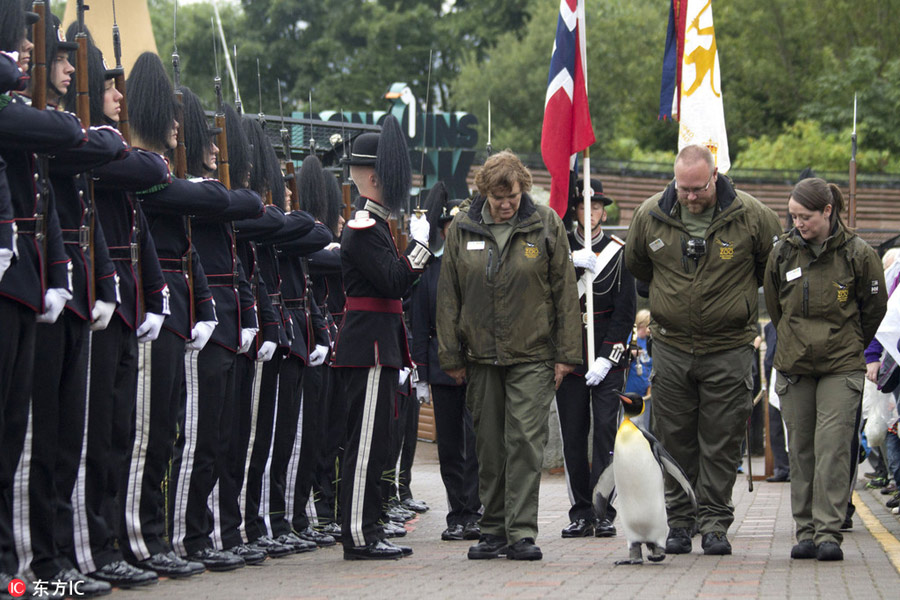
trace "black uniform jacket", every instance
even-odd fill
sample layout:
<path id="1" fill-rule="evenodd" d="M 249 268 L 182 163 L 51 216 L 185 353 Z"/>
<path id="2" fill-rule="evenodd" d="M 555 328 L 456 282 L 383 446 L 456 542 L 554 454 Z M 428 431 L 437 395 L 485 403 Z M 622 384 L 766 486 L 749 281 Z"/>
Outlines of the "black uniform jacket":
<path id="1" fill-rule="evenodd" d="M 196 251 L 187 235 L 186 219 L 188 215 L 214 216 L 228 208 L 229 200 L 228 190 L 219 182 L 214 180 L 190 181 L 172 177 L 169 183 L 155 186 L 138 194 L 146 213 L 150 234 L 154 240 L 162 269 L 168 286 L 170 303 L 170 314 L 163 323 L 165 327 L 185 339 L 191 338 L 187 258 L 190 257 L 190 269 L 192 274 L 195 321 L 216 321 L 214 304 L 203 267 Z"/>
<path id="2" fill-rule="evenodd" d="M 330 230 L 321 223 L 316 223 L 311 231 L 302 237 L 288 241 L 283 241 L 276 244 L 279 266 L 282 278 L 282 294 L 284 306 L 289 310 L 292 336 L 290 352 L 306 361 L 315 345 L 330 345 L 325 320 L 317 304 L 313 301 L 307 270 L 304 261 L 305 257 L 325 247 L 333 239 Z"/>
<path id="3" fill-rule="evenodd" d="M 163 156 L 133 147 L 123 159 L 111 162 L 92 171 L 95 182 L 95 201 L 98 218 L 102 226 L 112 260 L 119 278 L 120 301 L 116 312 L 130 328 L 135 329 L 141 324 L 137 322 L 139 308 L 138 277 L 142 289 L 145 312 L 164 315 L 169 314 L 167 285 L 160 266 L 154 240 L 150 234 L 146 218 L 134 193 L 156 186 L 169 183 L 168 165 Z"/>
<path id="4" fill-rule="evenodd" d="M 593 238 L 592 248 L 594 252 L 600 254 L 610 243 L 620 246 L 617 252 L 603 268 L 593 281 L 594 337 L 595 356 L 609 359 L 613 364 L 612 370 L 626 368 L 627 363 L 629 338 L 632 333 L 636 311 L 636 291 L 634 278 L 624 265 L 624 244 L 603 234 Z M 587 363 L 587 342 L 586 327 L 582 327 L 584 364 L 577 366 L 574 372 L 583 375 L 591 367 Z M 569 234 L 569 245 L 574 250 L 584 248 L 584 239 L 577 231 Z M 586 314 L 586 301 L 583 295 L 580 299 L 581 314 Z M 581 279 L 584 269 L 576 268 L 576 278 Z"/>
<path id="5" fill-rule="evenodd" d="M 0 295 L 13 299 L 41 313 L 44 309 L 43 297 L 46 287 L 68 289 L 68 263 L 55 210 L 49 212 L 46 223 L 47 235 L 46 241 L 47 261 L 44 260 L 44 243 L 37 234 L 42 230 L 41 219 L 45 212 L 46 194 L 53 194 L 49 185 L 44 193 L 38 168 L 39 161 L 36 153 L 50 153 L 78 146 L 86 141 L 86 135 L 76 117 L 66 112 L 33 109 L 17 96 L 15 100 L 4 94 L 0 96 L 0 158 L 6 162 L 6 175 L 18 236 L 16 246 L 16 258 L 0 282 Z M 46 286 L 42 288 L 42 271 L 47 265 Z"/>
<path id="6" fill-rule="evenodd" d="M 237 252 L 244 269 L 257 305 L 257 316 L 259 331 L 256 341 L 247 356 L 255 358 L 260 345 L 267 341 L 278 343 L 279 339 L 280 313 L 275 310 L 268 288 L 260 271 L 260 261 L 256 243 L 276 233 L 284 226 L 285 218 L 284 212 L 273 205 L 266 205 L 264 214 L 261 218 L 234 221 L 237 243 Z"/>
<path id="7" fill-rule="evenodd" d="M 413 289 L 411 298 L 410 323 L 412 338 L 411 358 L 417 366 L 419 378 L 431 384 L 458 386 L 455 380 L 448 375 L 441 369 L 438 357 L 438 345 L 436 325 L 437 290 L 442 258 L 437 256 L 426 268 L 422 276 Z"/>
<path id="8" fill-rule="evenodd" d="M 329 338 L 332 343 L 336 339 L 337 329 L 340 325 L 342 319 L 345 302 L 341 273 L 340 247 L 329 250 L 323 249 L 309 255 L 308 260 L 309 271 L 312 284 L 313 296 L 324 316 L 328 328 Z M 334 237 L 332 241 L 337 241 Z"/>
<path id="9" fill-rule="evenodd" d="M 336 343 L 334 367 L 369 367 L 380 365 L 398 369 L 412 366 L 407 341 L 407 334 L 401 311 L 393 307 L 392 312 L 354 309 L 352 303 L 361 302 L 374 306 L 397 306 L 423 270 L 414 270 L 410 263 L 399 251 L 393 240 L 387 220 L 388 211 L 367 198 L 360 197 L 357 202 L 357 209 L 367 208 L 375 224 L 366 228 L 354 229 L 351 222 L 343 229 L 341 251 L 344 287 L 348 304 Z"/>
<path id="10" fill-rule="evenodd" d="M 49 159 L 50 179 L 56 200 L 56 208 L 62 232 L 66 253 L 72 264 L 72 297 L 65 306 L 83 320 L 90 320 L 93 300 L 97 299 L 117 304 L 118 298 L 115 278 L 116 270 L 110 258 L 102 225 L 96 215 L 90 213 L 94 210 L 84 173 L 102 165 L 119 159 L 127 153 L 127 146 L 119 133 L 111 128 L 90 128 L 88 132 L 88 141 L 77 148 L 57 152 Z M 90 298 L 90 277 L 94 277 L 96 298 Z M 93 224 L 93 265 L 89 244 Z"/>
<path id="11" fill-rule="evenodd" d="M 241 347 L 241 330 L 245 328 L 257 328 L 256 305 L 250 285 L 238 256 L 232 221 L 239 219 L 258 218 L 264 214 L 264 206 L 258 194 L 248 189 L 228 190 L 228 204 L 223 211 L 212 217 L 193 217 L 193 243 L 199 255 L 215 302 L 218 324 L 210 340 L 235 352 Z"/>

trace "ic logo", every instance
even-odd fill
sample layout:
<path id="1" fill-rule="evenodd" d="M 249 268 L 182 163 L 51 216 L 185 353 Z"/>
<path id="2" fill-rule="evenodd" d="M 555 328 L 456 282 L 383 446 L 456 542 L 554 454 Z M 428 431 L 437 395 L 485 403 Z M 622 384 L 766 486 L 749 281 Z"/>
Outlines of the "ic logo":
<path id="1" fill-rule="evenodd" d="M 26 590 L 26 585 L 24 581 L 20 579 L 12 579 L 8 585 L 8 591 L 9 595 L 16 598 L 20 597 L 24 595 Z"/>

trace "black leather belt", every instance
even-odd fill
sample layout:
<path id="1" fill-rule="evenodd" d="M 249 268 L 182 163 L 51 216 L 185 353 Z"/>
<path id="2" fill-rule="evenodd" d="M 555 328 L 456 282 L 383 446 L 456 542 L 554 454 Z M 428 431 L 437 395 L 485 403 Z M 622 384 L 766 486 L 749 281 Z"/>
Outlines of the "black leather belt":
<path id="1" fill-rule="evenodd" d="M 62 238 L 64 243 L 67 244 L 79 245 L 83 248 L 87 248 L 90 243 L 90 227 L 86 225 L 83 225 L 77 229 L 62 229 Z"/>
<path id="2" fill-rule="evenodd" d="M 42 235 L 43 233 L 43 223 L 44 215 L 37 215 L 32 218 L 15 218 L 16 230 L 18 234 L 35 235 L 35 234 Z"/>
<path id="3" fill-rule="evenodd" d="M 236 272 L 229 274 L 208 274 L 206 275 L 209 287 L 230 287 L 237 288 L 240 280 L 239 274 Z"/>
<path id="4" fill-rule="evenodd" d="M 137 243 L 133 243 L 128 246 L 110 246 L 108 249 L 111 260 L 116 261 L 128 261 L 135 265 L 138 261 L 139 255 L 139 247 Z"/>
<path id="5" fill-rule="evenodd" d="M 303 297 L 299 299 L 283 299 L 283 306 L 288 309 L 293 309 L 306 310 L 306 301 Z"/>
<path id="6" fill-rule="evenodd" d="M 159 259 L 161 266 L 161 270 L 164 272 L 180 272 L 186 275 L 190 273 L 189 265 L 190 255 L 185 254 L 183 257 L 175 258 L 168 258 L 160 256 Z"/>
<path id="7" fill-rule="evenodd" d="M 273 306 L 281 306 L 282 304 L 282 296 L 280 292 L 273 294 L 269 294 L 269 297 Z"/>

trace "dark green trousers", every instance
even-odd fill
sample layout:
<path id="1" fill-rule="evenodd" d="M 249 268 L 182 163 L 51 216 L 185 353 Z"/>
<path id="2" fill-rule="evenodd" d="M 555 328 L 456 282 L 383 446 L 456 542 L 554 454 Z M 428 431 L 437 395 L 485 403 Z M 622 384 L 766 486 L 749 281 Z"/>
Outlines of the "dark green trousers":
<path id="1" fill-rule="evenodd" d="M 536 538 L 539 490 L 544 451 L 548 437 L 548 418 L 550 405 L 554 397 L 554 366 L 552 362 L 537 362 L 504 367 L 479 364 L 467 364 L 467 403 L 472 414 L 476 437 L 476 451 L 479 467 L 479 495 L 485 507 L 481 522 L 481 532 L 507 538 L 510 544 L 522 538 Z"/>

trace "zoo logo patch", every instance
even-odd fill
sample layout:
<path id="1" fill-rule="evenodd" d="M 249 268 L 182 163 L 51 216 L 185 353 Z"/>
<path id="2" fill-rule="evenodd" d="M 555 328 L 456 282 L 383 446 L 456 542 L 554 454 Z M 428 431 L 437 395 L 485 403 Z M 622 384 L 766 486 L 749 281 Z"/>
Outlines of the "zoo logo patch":
<path id="1" fill-rule="evenodd" d="M 724 241 L 717 237 L 716 242 L 719 246 L 720 252 L 720 258 L 723 260 L 729 260 L 733 259 L 734 255 L 734 247 L 732 243 Z"/>
<path id="2" fill-rule="evenodd" d="M 540 250 L 536 244 L 530 242 L 524 241 L 524 251 L 525 257 L 531 259 L 538 258 L 540 254 Z"/>
<path id="3" fill-rule="evenodd" d="M 838 283 L 839 282 L 833 282 L 833 285 L 836 289 L 837 297 L 837 301 L 842 304 L 848 301 L 849 295 L 849 289 L 847 285 Z"/>

